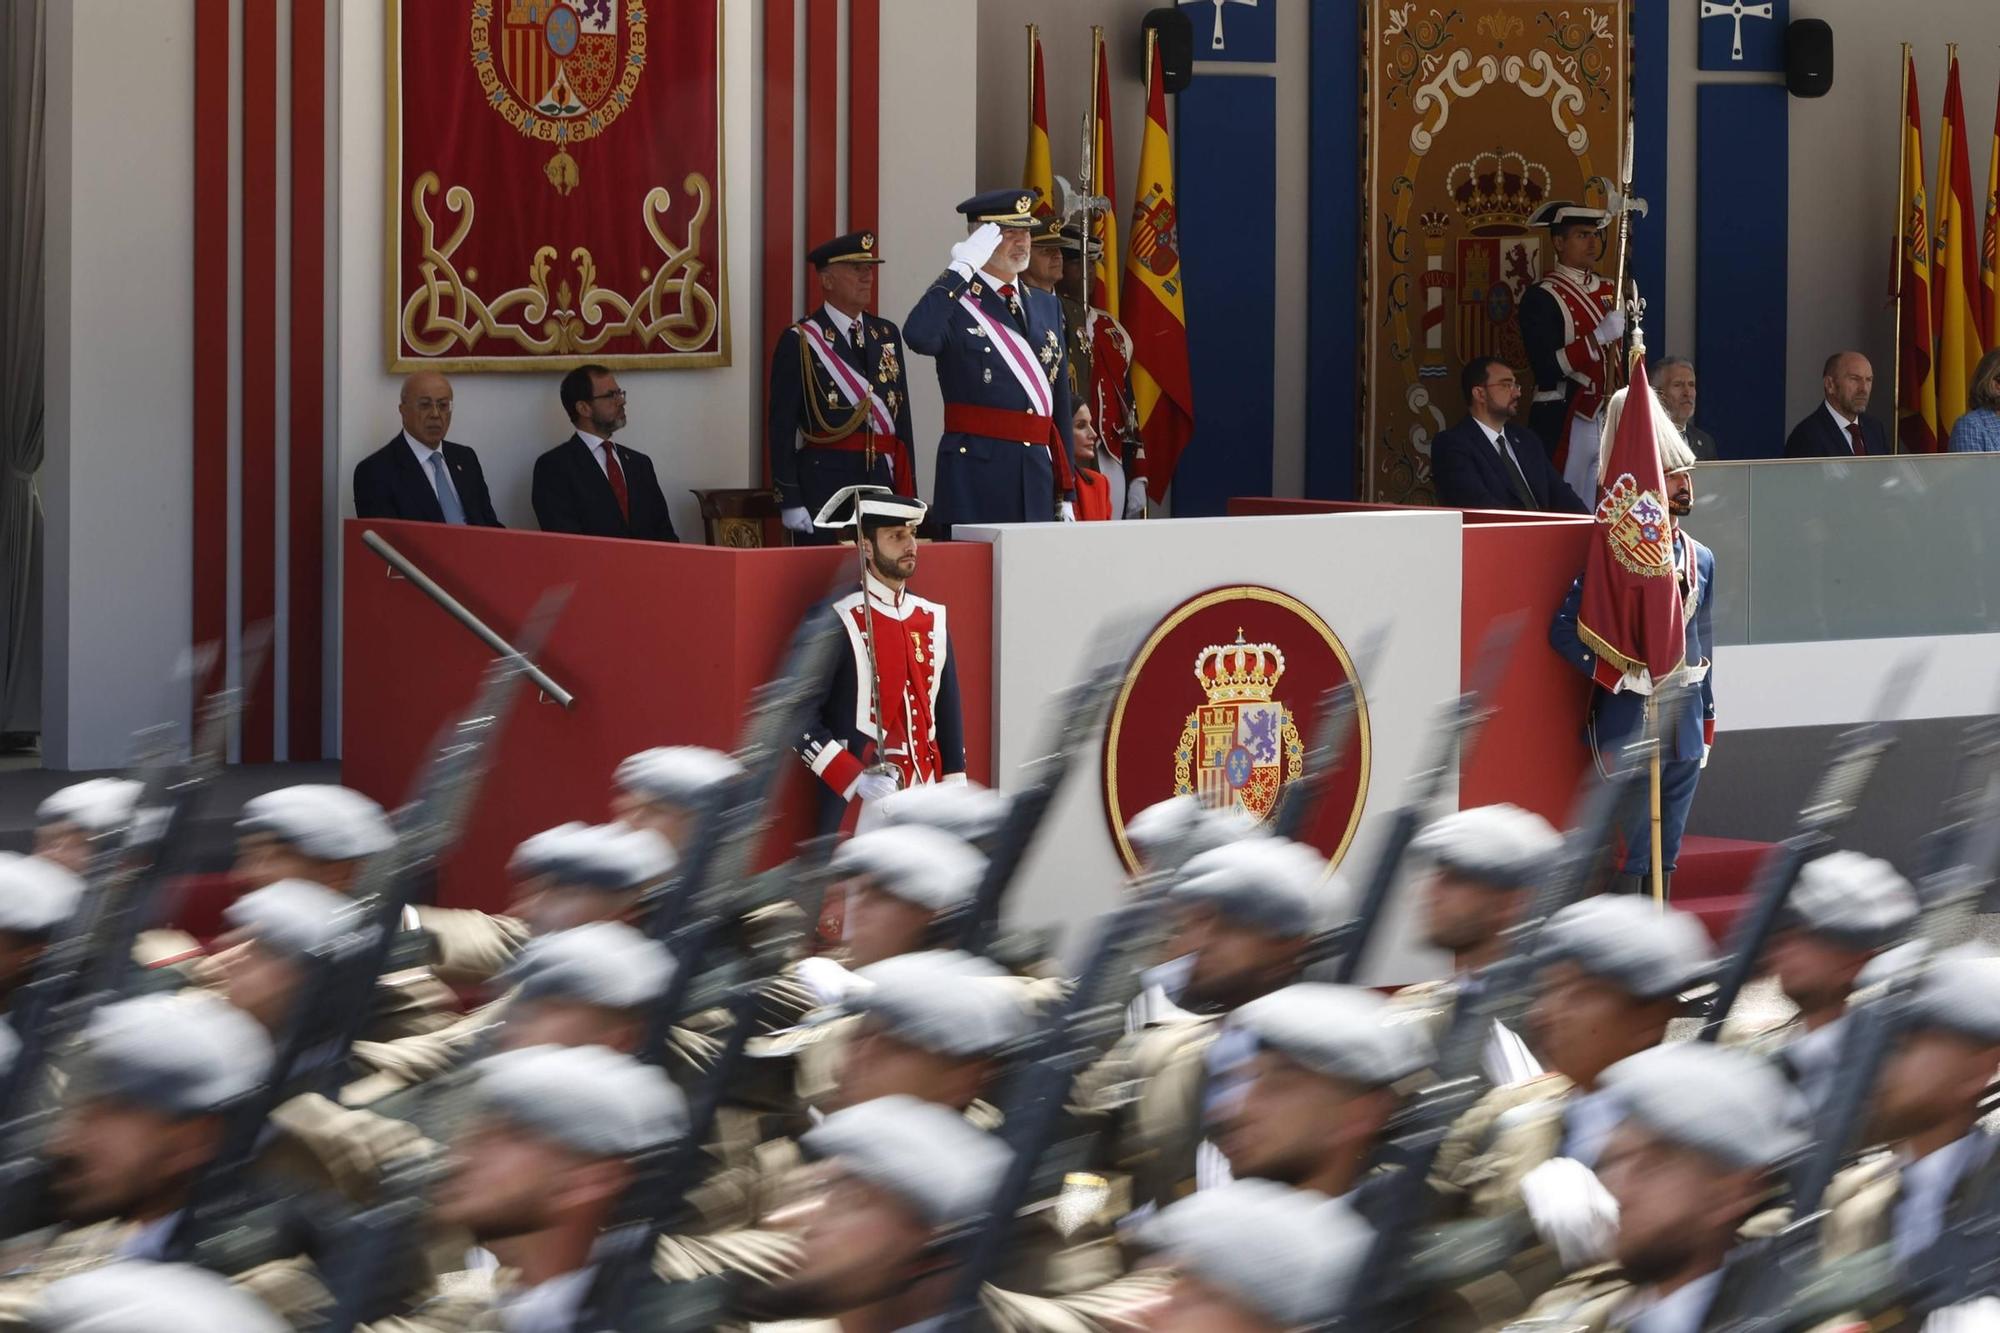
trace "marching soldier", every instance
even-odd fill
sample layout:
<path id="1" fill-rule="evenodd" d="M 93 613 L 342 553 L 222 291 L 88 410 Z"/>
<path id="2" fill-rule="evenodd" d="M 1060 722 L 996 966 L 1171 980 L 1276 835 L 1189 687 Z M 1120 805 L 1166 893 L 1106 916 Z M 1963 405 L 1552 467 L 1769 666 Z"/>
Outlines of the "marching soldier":
<path id="1" fill-rule="evenodd" d="M 806 256 L 817 273 L 824 300 L 813 313 L 781 333 L 774 352 L 770 380 L 767 440 L 772 483 L 780 493 L 781 519 L 797 544 L 827 544 L 834 538 L 814 525 L 813 518 L 836 491 L 856 484 L 875 484 L 908 496 L 917 494 L 903 337 L 895 324 L 868 311 L 883 256 L 875 232 L 858 230 L 823 243 Z"/>
<path id="2" fill-rule="evenodd" d="M 135 780 L 117 778 L 94 778 L 67 786 L 46 797 L 37 808 L 32 854 L 53 862 L 80 876 L 87 872 L 92 855 L 92 840 L 127 826 L 144 786 Z"/>
<path id="3" fill-rule="evenodd" d="M 904 323 L 910 348 L 935 359 L 945 412 L 934 487 L 937 530 L 948 536 L 954 525 L 1074 519 L 1073 457 L 1070 440 L 1072 409 L 1061 309 L 1053 294 L 1025 285 L 1020 277 L 1029 264 L 1038 191 L 1005 190 L 976 195 L 957 206 L 971 228 L 968 237 L 952 247 L 950 264 L 919 301 Z"/>
<path id="4" fill-rule="evenodd" d="M 83 895 L 83 883 L 77 876 L 57 863 L 37 857 L 0 852 L 0 1007 L 8 1004 L 19 987 L 28 981 L 54 934 L 71 920 Z"/>
<path id="5" fill-rule="evenodd" d="M 1321 1327 L 1336 1318 L 1354 1297 L 1374 1236 L 1368 1225 L 1345 1206 L 1311 1192 L 1248 1179 L 1206 1191 L 1169 1207 L 1141 1229 L 1140 1243 L 1164 1260 L 1175 1277 L 1163 1302 L 1143 1326 L 1157 1333 L 1283 1333 L 1287 1330 Z"/>
<path id="6" fill-rule="evenodd" d="M 741 776 L 741 765 L 729 754 L 706 747 L 679 745 L 651 748 L 632 755 L 621 762 L 614 773 L 611 812 L 614 819 L 630 827 L 649 830 L 666 839 L 677 856 L 684 854 L 695 832 L 695 821 L 705 797 L 721 784 Z"/>
<path id="7" fill-rule="evenodd" d="M 881 828 L 919 825 L 950 834 L 984 853 L 1006 818 L 1011 803 L 1006 794 L 969 782 L 953 784 L 928 784 L 901 790 L 885 797 L 878 808 Z"/>
<path id="8" fill-rule="evenodd" d="M 1614 386 L 1607 376 L 1627 327 L 1611 281 L 1594 272 L 1602 253 L 1607 213 L 1566 201 L 1550 201 L 1536 211 L 1529 225 L 1549 228 L 1555 265 L 1521 296 L 1519 323 L 1537 385 L 1528 420 L 1571 489 L 1591 503 L 1596 495 L 1600 436 L 1609 438 L 1602 412 Z"/>

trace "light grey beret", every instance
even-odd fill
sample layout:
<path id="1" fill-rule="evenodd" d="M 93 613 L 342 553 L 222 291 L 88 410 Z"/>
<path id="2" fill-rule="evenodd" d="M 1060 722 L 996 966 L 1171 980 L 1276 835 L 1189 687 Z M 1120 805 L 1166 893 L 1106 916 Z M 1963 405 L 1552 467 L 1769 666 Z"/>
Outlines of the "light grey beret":
<path id="1" fill-rule="evenodd" d="M 1786 924 L 1857 950 L 1879 950 L 1898 941 L 1916 920 L 1920 910 L 1916 893 L 1911 885 L 1889 862 L 1841 849 L 1804 864 L 1787 904 Z"/>
<path id="2" fill-rule="evenodd" d="M 265 1030 L 251 1017 L 219 997 L 191 989 L 177 993 L 144 996 L 107 1005 L 92 1015 L 83 1035 L 84 1046 L 71 1091 L 72 1097 L 100 1097 L 180 1117 L 216 1113 L 254 1090 L 270 1071 L 274 1053 Z"/>
<path id="3" fill-rule="evenodd" d="M 39 857 L 0 852 L 0 930 L 27 935 L 46 935 L 57 929 L 74 914 L 85 887 L 81 879 L 63 867 Z"/>
<path id="4" fill-rule="evenodd" d="M 339 785 L 307 784 L 278 789 L 253 798 L 244 805 L 237 822 L 238 834 L 266 834 L 293 846 L 306 855 L 325 860 L 346 861 L 383 851 L 394 843 L 395 835 L 381 807 L 364 795 Z"/>
<path id="5" fill-rule="evenodd" d="M 969 783 L 924 783 L 892 793 L 875 804 L 882 827 L 921 826 L 937 829 L 974 845 L 998 831 L 1010 808 L 1010 799 L 998 791 Z"/>
<path id="6" fill-rule="evenodd" d="M 1303 844 L 1271 836 L 1241 840 L 1202 853 L 1185 862 L 1170 892 L 1174 901 L 1209 904 L 1228 918 L 1288 939 L 1312 934 L 1324 923 L 1333 900 L 1345 896 L 1342 886 L 1328 887 L 1326 856 Z"/>
<path id="7" fill-rule="evenodd" d="M 487 1111 L 573 1151 L 596 1157 L 629 1156 L 686 1134 L 689 1116 L 683 1095 L 660 1070 L 600 1046 L 536 1046 L 490 1055 L 474 1066 L 481 1106 Z"/>
<path id="8" fill-rule="evenodd" d="M 1286 1328 L 1318 1324 L 1345 1309 L 1373 1241 L 1374 1231 L 1346 1204 L 1312 1192 L 1288 1188 L 1268 1180 L 1243 1179 L 1197 1193 L 1169 1206 L 1144 1224 L 1139 1233 L 1140 1245 L 1166 1256 L 1171 1263 L 1247 1311 Z"/>
<path id="9" fill-rule="evenodd" d="M 678 861 L 671 845 L 657 832 L 629 828 L 621 823 L 585 827 L 569 834 L 551 855 L 553 863 L 546 872 L 563 886 L 613 892 L 641 889 L 670 873 Z"/>
<path id="10" fill-rule="evenodd" d="M 1622 1115 L 1669 1142 L 1701 1152 L 1732 1169 L 1775 1167 L 1808 1141 L 1800 1126 L 1806 1110 L 1803 1100 L 1772 1062 L 1734 1048 L 1698 1042 L 1676 1042 L 1648 1049 L 1616 1063 L 1603 1073 L 1601 1083 Z"/>
<path id="11" fill-rule="evenodd" d="M 1913 1003 L 1913 1019 L 1918 1025 L 1954 1032 L 1975 1042 L 2000 1044 L 2000 958 L 1985 956 L 1962 949 L 1952 949 L 1937 956 L 1916 987 Z"/>
<path id="12" fill-rule="evenodd" d="M 614 775 L 614 786 L 654 801 L 679 805 L 690 805 L 717 784 L 738 777 L 743 770 L 735 757 L 718 750 L 697 746 L 654 747 L 628 757 L 620 763 Z"/>
<path id="13" fill-rule="evenodd" d="M 906 902 L 935 911 L 951 910 L 972 901 L 986 868 L 986 858 L 963 839 L 937 829 L 918 825 L 904 826 L 874 829 L 850 838 L 837 849 L 830 862 L 833 870 L 845 876 L 867 876 L 883 891 Z"/>
<path id="14" fill-rule="evenodd" d="M 1548 872 L 1562 843 L 1561 835 L 1542 817 L 1512 804 L 1501 803 L 1458 811 L 1432 822 L 1413 840 L 1410 851 L 1463 879 L 1496 888 L 1510 889 L 1531 885 Z"/>
<path id="15" fill-rule="evenodd" d="M 275 951 L 302 957 L 331 943 L 353 924 L 347 913 L 356 905 L 348 898 L 311 881 L 287 878 L 241 896 L 224 910 L 225 922 Z"/>
<path id="16" fill-rule="evenodd" d="M 1607 894 L 1584 899 L 1554 914 L 1544 926 L 1537 948 L 1537 962 L 1541 965 L 1567 961 L 1643 1000 L 1663 998 L 1691 988 L 1708 979 L 1715 963 L 1713 948 L 1701 923 L 1694 916 L 1668 907 L 1663 913 L 1649 897 Z"/>
<path id="17" fill-rule="evenodd" d="M 858 970 L 855 975 L 861 983 L 842 1003 L 845 1012 L 870 1015 L 895 1037 L 925 1050 L 959 1059 L 991 1055 L 1024 1036 L 1031 1024 L 1022 983 L 985 959 L 954 951 L 925 951 L 891 957 Z"/>
<path id="18" fill-rule="evenodd" d="M 638 1008 L 658 999 L 667 989 L 676 969 L 673 957 L 665 947 L 628 926 L 613 922 L 590 923 L 531 940 L 500 978 L 503 986 L 519 986 L 522 999 L 558 998 L 618 1009 Z"/>
<path id="19" fill-rule="evenodd" d="M 40 1333 L 286 1333 L 288 1325 L 265 1304 L 220 1275 L 192 1266 L 125 1259 L 63 1278 L 45 1287 L 30 1325 Z"/>
<path id="20" fill-rule="evenodd" d="M 516 879 L 528 879 L 552 872 L 563 864 L 570 837 L 590 827 L 580 821 L 570 821 L 530 836 L 520 843 L 510 857 L 507 868 L 509 874 Z"/>
<path id="21" fill-rule="evenodd" d="M 834 1112 L 801 1137 L 801 1147 L 816 1160 L 836 1159 L 845 1171 L 901 1199 L 935 1229 L 949 1229 L 976 1218 L 992 1200 L 1011 1160 L 1011 1152 L 996 1138 L 970 1125 L 964 1116 L 941 1105 L 899 1095 L 879 1098 Z"/>
<path id="22" fill-rule="evenodd" d="M 1302 982 L 1279 990 L 1240 1007 L 1228 1021 L 1254 1034 L 1258 1042 L 1319 1073 L 1367 1087 L 1388 1086 L 1425 1069 L 1435 1056 L 1423 1024 L 1399 1020 L 1395 1009 L 1378 994 L 1365 988 Z"/>
<path id="23" fill-rule="evenodd" d="M 76 824 L 90 834 L 101 834 L 126 824 L 143 790 L 143 784 L 132 779 L 106 778 L 89 779 L 60 789 L 43 800 L 36 811 L 39 823 L 67 822 Z"/>
<path id="24" fill-rule="evenodd" d="M 1258 823 L 1236 806 L 1211 810 L 1190 794 L 1172 797 L 1142 809 L 1126 823 L 1125 838 L 1139 855 L 1149 860 L 1167 849 L 1178 847 L 1183 864 L 1192 857 L 1258 833 Z"/>

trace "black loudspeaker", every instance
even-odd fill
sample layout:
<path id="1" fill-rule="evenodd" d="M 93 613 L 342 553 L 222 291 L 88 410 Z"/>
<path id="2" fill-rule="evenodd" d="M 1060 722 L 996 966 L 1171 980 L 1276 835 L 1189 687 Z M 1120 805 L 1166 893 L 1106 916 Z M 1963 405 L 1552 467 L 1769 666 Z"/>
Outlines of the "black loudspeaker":
<path id="1" fill-rule="evenodd" d="M 1826 95 L 1832 87 L 1834 58 L 1833 33 L 1826 20 L 1801 19 L 1789 22 L 1785 36 L 1785 68 L 1787 89 L 1791 95 L 1803 98 L 1814 98 Z"/>
<path id="2" fill-rule="evenodd" d="M 1159 8 L 1146 13 L 1142 26 L 1142 42 L 1146 33 L 1153 33 L 1161 55 L 1164 92 L 1177 95 L 1186 88 L 1193 78 L 1193 26 L 1189 16 L 1177 8 Z"/>

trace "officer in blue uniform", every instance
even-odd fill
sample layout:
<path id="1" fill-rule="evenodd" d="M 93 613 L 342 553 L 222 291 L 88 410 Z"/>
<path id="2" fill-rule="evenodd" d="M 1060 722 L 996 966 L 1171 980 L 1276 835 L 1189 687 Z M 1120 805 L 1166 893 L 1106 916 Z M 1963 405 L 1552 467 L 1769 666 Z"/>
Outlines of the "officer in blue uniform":
<path id="1" fill-rule="evenodd" d="M 945 407 L 944 431 L 938 446 L 933 506 L 939 535 L 948 535 L 953 525 L 1074 519 L 1074 471 L 1071 431 L 1072 407 L 1061 306 L 1055 294 L 1029 287 L 1021 280 L 1029 261 L 1039 191 L 1012 189 L 980 194 L 959 204 L 971 232 L 952 248 L 950 265 L 925 293 L 904 323 L 910 348 L 934 358 Z"/>
<path id="2" fill-rule="evenodd" d="M 1687 818 L 1715 733 L 1715 708 L 1711 673 L 1713 552 L 1685 533 L 1678 520 L 1691 511 L 1695 456 L 1663 412 L 1653 413 L 1656 440 L 1674 522 L 1674 564 L 1680 584 L 1685 624 L 1684 672 L 1691 674 L 1700 692 L 1700 709 L 1689 709 L 1674 734 L 1661 738 L 1662 873 L 1669 890 Z M 1580 577 L 1572 586 L 1550 629 L 1550 643 L 1570 664 L 1594 680 L 1587 738 L 1601 764 L 1608 762 L 1644 729 L 1648 699 L 1655 686 L 1644 671 L 1621 674 L 1584 645 L 1577 628 L 1583 584 Z M 1650 810 L 1642 804 L 1624 828 L 1625 853 L 1613 891 L 1641 892 L 1651 873 Z M 1624 391 L 1620 391 L 1606 420 L 1601 457 L 1608 459 Z"/>
<path id="3" fill-rule="evenodd" d="M 877 484 L 909 497 L 917 494 L 903 335 L 893 322 L 868 312 L 882 255 L 878 239 L 872 231 L 857 231 L 828 240 L 808 253 L 825 300 L 814 312 L 780 334 L 773 356 L 767 414 L 767 442 L 771 480 L 781 497 L 781 518 L 796 544 L 829 544 L 836 536 L 814 526 L 813 517 L 838 490 L 856 484 Z"/>

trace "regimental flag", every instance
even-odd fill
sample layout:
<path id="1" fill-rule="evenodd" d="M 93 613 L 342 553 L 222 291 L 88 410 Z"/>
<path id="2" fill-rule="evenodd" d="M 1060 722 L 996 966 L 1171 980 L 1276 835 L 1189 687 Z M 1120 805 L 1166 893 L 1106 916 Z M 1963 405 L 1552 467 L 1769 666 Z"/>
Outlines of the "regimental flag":
<path id="1" fill-rule="evenodd" d="M 1625 673 L 1644 668 L 1657 683 L 1682 664 L 1685 652 L 1685 627 L 1673 548 L 1673 529 L 1655 433 L 1654 404 L 1642 363 L 1634 364 L 1595 513 L 1599 540 L 1590 543 L 1583 574 L 1578 620 L 1580 638 L 1599 658 L 1597 680 L 1608 689 Z"/>
<path id="2" fill-rule="evenodd" d="M 1985 203 L 1980 273 L 1982 290 L 1981 329 L 1983 345 L 1989 350 L 2000 345 L 2000 104 L 1996 104 L 1996 121 L 1989 153 L 1988 185 Z"/>
<path id="3" fill-rule="evenodd" d="M 1967 408 L 1969 392 L 1984 346 L 1979 329 L 1981 301 L 1976 216 L 1973 211 L 1966 124 L 1956 47 L 1952 46 L 1940 144 L 1935 246 L 1932 272 L 1936 310 L 1937 437 L 1948 442 L 1953 425 Z"/>
<path id="4" fill-rule="evenodd" d="M 1049 216 L 1054 212 L 1055 198 L 1051 153 L 1046 106 L 1045 73 L 1038 27 L 1030 23 L 1027 27 L 1029 50 L 1030 82 L 1030 118 L 1022 181 L 1023 188 L 1040 191 L 1040 202 L 1035 209 L 1038 216 Z"/>
<path id="5" fill-rule="evenodd" d="M 1903 186 L 1897 243 L 1897 289 L 1899 350 L 1898 421 L 1899 450 L 1906 453 L 1927 453 L 1939 450 L 1932 302 L 1931 236 L 1917 79 L 1913 55 L 1906 54 L 1906 96 L 1902 172 Z"/>
<path id="6" fill-rule="evenodd" d="M 1148 33 L 1148 107 L 1124 277 L 1123 314 L 1133 346 L 1132 384 L 1135 409 L 1146 454 L 1144 474 L 1152 497 L 1165 495 L 1193 428 L 1192 399 L 1170 132 L 1167 121 L 1162 58 L 1150 29 Z"/>
<path id="7" fill-rule="evenodd" d="M 1091 127 L 1092 179 L 1083 182 L 1086 194 L 1106 198 L 1109 207 L 1099 215 L 1096 234 L 1103 248 L 1092 273 L 1092 303 L 1116 317 L 1120 311 L 1118 279 L 1118 215 L 1111 101 L 1111 83 L 1108 71 L 1108 59 L 1101 26 L 1092 29 L 1095 52 L 1095 96 Z"/>

